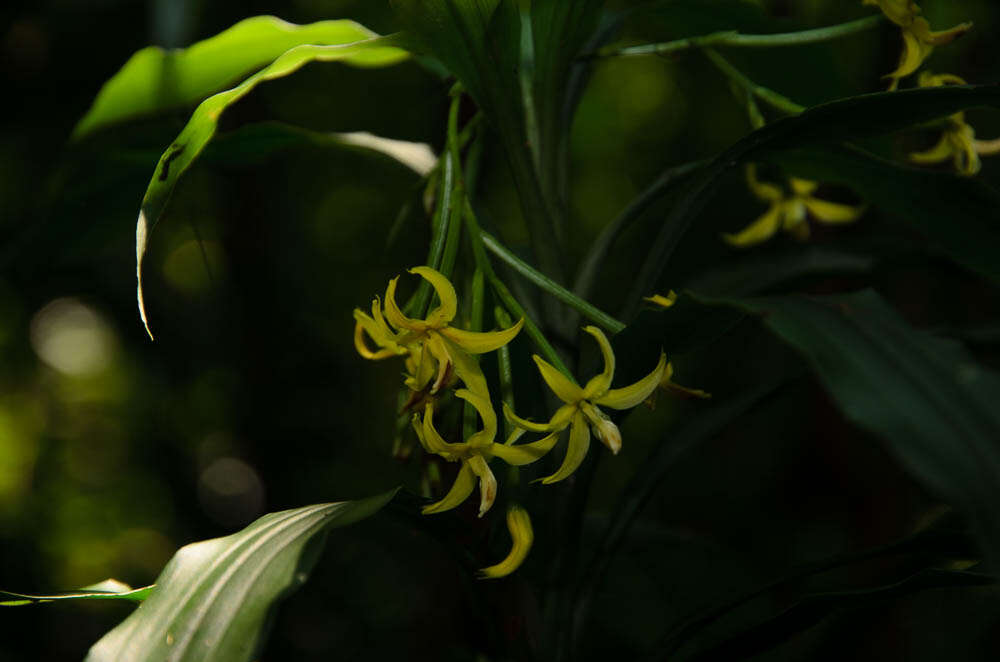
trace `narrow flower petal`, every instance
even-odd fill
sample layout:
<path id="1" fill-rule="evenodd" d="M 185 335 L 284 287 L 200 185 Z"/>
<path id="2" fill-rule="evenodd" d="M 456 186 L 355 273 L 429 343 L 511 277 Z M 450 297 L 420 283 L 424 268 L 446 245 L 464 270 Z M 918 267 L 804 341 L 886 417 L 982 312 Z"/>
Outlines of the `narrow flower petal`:
<path id="1" fill-rule="evenodd" d="M 553 431 L 557 429 L 551 420 L 549 423 L 537 423 L 517 416 L 507 403 L 503 403 L 503 407 L 505 418 L 516 427 L 527 431 L 540 433 Z M 564 425 L 558 429 L 562 429 L 566 426 Z"/>
<path id="2" fill-rule="evenodd" d="M 665 354 L 661 353 L 659 362 L 652 372 L 635 383 L 629 386 L 608 391 L 604 396 L 596 400 L 594 403 L 616 409 L 627 409 L 635 406 L 647 399 L 660 382 L 667 363 Z"/>
<path id="3" fill-rule="evenodd" d="M 477 360 L 463 349 L 435 331 L 430 333 L 429 344 L 435 352 L 448 357 L 457 376 L 465 385 L 467 389 L 483 397 L 489 397 L 487 383 Z"/>
<path id="4" fill-rule="evenodd" d="M 756 164 L 748 164 L 745 169 L 747 184 L 752 193 L 761 201 L 771 203 L 780 201 L 784 196 L 781 188 L 773 184 L 762 182 L 757 178 L 757 168 Z"/>
<path id="5" fill-rule="evenodd" d="M 484 579 L 492 579 L 504 577 L 514 572 L 523 562 L 527 556 L 533 543 L 533 531 L 529 515 L 526 510 L 517 505 L 512 505 L 508 508 L 507 517 L 507 526 L 512 539 L 512 547 L 506 558 L 497 564 L 479 570 L 480 577 Z"/>
<path id="6" fill-rule="evenodd" d="M 498 331 L 486 332 L 473 332 L 450 327 L 441 328 L 439 332 L 457 345 L 472 354 L 481 354 L 491 352 L 509 343 L 519 332 L 523 324 L 523 318 L 510 328 Z"/>
<path id="7" fill-rule="evenodd" d="M 831 202 L 811 197 L 802 199 L 809 211 L 818 221 L 829 224 L 846 223 L 855 221 L 864 213 L 864 206 L 854 206 Z"/>
<path id="8" fill-rule="evenodd" d="M 481 502 L 478 516 L 481 517 L 489 510 L 495 501 L 497 490 L 497 481 L 486 460 L 482 455 L 475 455 L 462 464 L 469 466 L 474 474 L 479 477 L 479 485 L 481 496 Z"/>
<path id="9" fill-rule="evenodd" d="M 909 160 L 915 163 L 922 164 L 930 164 L 942 162 L 952 157 L 953 150 L 950 142 L 946 134 L 943 134 L 938 143 L 928 150 L 909 154 Z"/>
<path id="10" fill-rule="evenodd" d="M 904 43 L 899 64 L 896 70 L 883 77 L 892 79 L 892 85 L 890 89 L 895 89 L 899 80 L 908 76 L 917 70 L 933 50 L 933 45 L 922 43 L 913 32 L 904 28 L 902 34 Z"/>
<path id="11" fill-rule="evenodd" d="M 793 177 L 789 179 L 790 187 L 795 194 L 799 196 L 808 196 L 815 192 L 819 185 L 818 183 L 813 181 Z"/>
<path id="12" fill-rule="evenodd" d="M 735 246 L 744 247 L 761 243 L 774 235 L 781 225 L 782 209 L 781 204 L 774 204 L 754 222 L 743 230 L 736 234 L 724 234 L 723 237 L 727 243 Z"/>
<path id="13" fill-rule="evenodd" d="M 644 300 L 655 305 L 665 309 L 671 307 L 676 303 L 677 295 L 673 290 L 670 290 L 666 296 L 658 294 L 648 297 L 643 297 Z"/>
<path id="14" fill-rule="evenodd" d="M 423 330 L 427 325 L 422 321 L 410 319 L 404 315 L 398 306 L 395 297 L 396 288 L 399 277 L 395 277 L 389 281 L 385 295 L 385 316 L 391 324 L 399 330 L 414 330 L 416 331 Z"/>
<path id="15" fill-rule="evenodd" d="M 433 401 L 427 403 L 422 422 L 423 436 L 422 443 L 430 452 L 444 456 L 448 459 L 451 459 L 455 449 L 453 444 L 447 443 L 436 430 L 433 424 L 433 414 L 434 412 Z"/>
<path id="16" fill-rule="evenodd" d="M 972 29 L 974 23 L 970 22 L 964 22 L 946 30 L 938 31 L 931 31 L 929 22 L 922 18 L 916 18 L 914 22 L 912 30 L 921 41 L 934 46 L 945 46 Z"/>
<path id="17" fill-rule="evenodd" d="M 565 479 L 577 469 L 583 461 L 589 449 L 590 441 L 590 431 L 583 414 L 578 411 L 574 416 L 571 422 L 569 440 L 566 455 L 560 468 L 553 474 L 540 480 L 544 484 L 551 484 Z"/>
<path id="18" fill-rule="evenodd" d="M 557 397 L 567 403 L 573 403 L 577 402 L 583 398 L 583 390 L 576 384 L 571 381 L 557 369 L 537 355 L 533 355 L 533 359 L 538 367 L 540 373 L 544 380 Z"/>
<path id="19" fill-rule="evenodd" d="M 532 443 L 516 445 L 494 444 L 490 447 L 489 452 L 496 457 L 511 465 L 522 466 L 536 461 L 548 453 L 557 442 L 561 431 L 551 433 L 542 439 Z"/>
<path id="20" fill-rule="evenodd" d="M 362 322 L 359 319 L 356 323 L 354 335 L 354 343 L 359 355 L 366 359 L 373 360 L 379 360 L 399 355 L 390 348 L 383 348 L 373 352 L 367 345 L 365 338 L 367 332 Z M 360 312 L 355 310 L 356 314 Z"/>
<path id="21" fill-rule="evenodd" d="M 468 402 L 476 409 L 483 424 L 483 429 L 473 434 L 467 441 L 470 447 L 474 448 L 479 446 L 492 444 L 497 432 L 497 418 L 490 399 L 466 389 L 455 390 L 455 396 Z"/>
<path id="22" fill-rule="evenodd" d="M 436 328 L 444 325 L 454 319 L 457 311 L 457 296 L 453 285 L 445 276 L 431 267 L 419 266 L 409 269 L 409 272 L 419 275 L 430 283 L 440 300 L 440 305 L 428 314 L 426 321 L 430 326 Z"/>
<path id="23" fill-rule="evenodd" d="M 583 391 L 582 398 L 587 400 L 598 398 L 607 392 L 612 382 L 615 369 L 615 357 L 609 341 L 603 332 L 595 326 L 588 326 L 583 329 L 596 339 L 602 354 L 604 365 L 603 372 L 589 380 Z"/>
<path id="24" fill-rule="evenodd" d="M 463 462 L 453 485 L 448 493 L 442 500 L 424 507 L 421 512 L 424 514 L 429 514 L 442 512 L 453 509 L 465 501 L 471 494 L 475 488 L 476 482 L 476 476 L 471 467 L 465 462 Z"/>

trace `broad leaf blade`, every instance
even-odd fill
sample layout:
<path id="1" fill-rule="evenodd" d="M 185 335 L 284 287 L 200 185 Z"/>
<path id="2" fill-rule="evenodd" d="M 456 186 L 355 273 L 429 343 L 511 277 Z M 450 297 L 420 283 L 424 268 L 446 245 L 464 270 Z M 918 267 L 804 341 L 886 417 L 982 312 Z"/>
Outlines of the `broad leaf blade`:
<path id="1" fill-rule="evenodd" d="M 109 579 L 94 585 L 85 587 L 77 591 L 43 595 L 23 594 L 4 591 L 0 591 L 0 606 L 18 606 L 58 601 L 97 600 L 123 600 L 137 602 L 143 601 L 152 590 L 152 586 L 135 589 L 119 581 L 113 579 Z"/>
<path id="2" fill-rule="evenodd" d="M 200 104 L 186 126 L 160 159 L 143 199 L 136 230 L 137 279 L 138 283 L 137 294 L 141 318 L 149 332 L 149 327 L 142 290 L 142 263 L 148 244 L 150 232 L 160 218 L 181 175 L 191 166 L 214 136 L 221 116 L 226 109 L 253 90 L 260 83 L 289 75 L 310 62 L 342 62 L 358 66 L 386 66 L 398 63 L 409 56 L 405 51 L 391 46 L 384 39 L 376 38 L 339 46 L 324 46 L 308 45 L 298 46 L 284 53 L 271 64 L 232 89 L 214 95 Z"/>
<path id="3" fill-rule="evenodd" d="M 251 659 L 262 642 L 262 629 L 274 603 L 304 582 L 316 558 L 325 533 L 330 529 L 348 525 L 372 515 L 390 501 L 394 491 L 368 499 L 315 505 L 266 515 L 236 534 L 189 545 L 179 550 L 163 571 L 149 597 L 132 615 L 93 646 L 87 658 L 88 662 L 127 660 L 134 662 L 169 660 L 183 662 L 210 659 L 217 662 L 243 662 Z"/>
<path id="4" fill-rule="evenodd" d="M 378 36 L 358 23 L 348 20 L 327 20 L 305 25 L 291 24 L 273 16 L 257 16 L 242 21 L 221 33 L 182 49 L 167 51 L 158 47 L 148 47 L 137 52 L 128 61 L 102 88 L 90 109 L 74 129 L 73 138 L 78 139 L 123 121 L 195 104 L 254 70 L 267 65 L 289 49 L 305 44 L 322 45 L 348 44 Z"/>
<path id="5" fill-rule="evenodd" d="M 768 158 L 788 168 L 797 175 L 848 186 L 866 200 L 890 213 L 890 218 L 915 229 L 955 261 L 996 280 L 1000 277 L 1000 194 L 979 180 L 943 172 L 903 166 L 877 158 L 858 149 L 841 146 L 818 146 L 813 148 L 780 152 Z"/>
<path id="6" fill-rule="evenodd" d="M 1000 376 L 983 368 L 959 344 L 911 328 L 871 290 L 849 295 L 818 298 L 780 297 L 741 301 L 740 306 L 763 315 L 764 324 L 805 357 L 847 418 L 884 439 L 895 456 L 920 480 L 968 516 L 986 555 L 993 562 L 1000 561 L 1000 516 L 995 507 L 1000 498 Z"/>
<path id="7" fill-rule="evenodd" d="M 959 86 L 918 89 L 870 94 L 839 100 L 811 108 L 799 115 L 774 122 L 748 135 L 717 157 L 697 178 L 686 195 L 680 199 L 664 222 L 640 271 L 629 300 L 628 313 L 633 312 L 642 296 L 652 292 L 671 255 L 697 215 L 703 209 L 725 174 L 742 163 L 772 151 L 800 147 L 811 144 L 840 142 L 887 133 L 932 120 L 971 107 L 985 106 L 1000 107 L 1000 84 L 977 86 Z"/>

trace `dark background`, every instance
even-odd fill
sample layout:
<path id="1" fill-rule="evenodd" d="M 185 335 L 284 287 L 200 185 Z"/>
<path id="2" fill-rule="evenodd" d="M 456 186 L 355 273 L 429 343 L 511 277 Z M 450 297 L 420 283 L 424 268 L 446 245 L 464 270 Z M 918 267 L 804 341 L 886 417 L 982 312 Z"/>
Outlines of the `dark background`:
<path id="1" fill-rule="evenodd" d="M 376 493 L 402 483 L 416 489 L 421 462 L 391 459 L 397 365 L 363 363 L 351 346 L 352 307 L 365 307 L 389 278 L 424 260 L 428 225 L 419 213 L 390 235 L 399 207 L 422 194 L 414 174 L 381 156 L 314 146 L 246 151 L 232 132 L 254 121 L 274 119 L 319 130 L 364 131 L 441 146 L 450 84 L 413 62 L 379 72 L 318 64 L 260 88 L 227 114 L 220 139 L 181 183 L 147 257 L 147 299 L 157 342 L 147 339 L 135 307 L 134 228 L 139 201 L 160 152 L 181 129 L 191 109 L 132 123 L 71 145 L 68 136 L 100 87 L 134 52 L 147 45 L 182 46 L 214 34 L 245 17 L 267 12 L 294 22 L 350 17 L 383 34 L 397 29 L 386 2 L 319 0 L 285 2 L 50 0 L 4 3 L 0 11 L 0 75 L 5 97 L 0 128 L 0 588 L 25 592 L 66 590 L 114 577 L 136 586 L 150 584 L 179 545 L 236 531 L 265 512 Z M 907 477 L 876 440 L 844 423 L 819 386 L 803 376 L 718 438 L 686 454 L 645 512 L 601 592 L 586 639 L 591 656 L 632 657 L 648 651 L 660 632 L 705 604 L 764 583 L 803 562 L 889 542 L 942 515 L 940 505 Z M 456 563 L 454 547 L 466 545 L 480 566 L 503 552 L 480 531 L 463 539 L 388 515 L 334 536 L 310 583 L 284 605 L 264 659 L 466 659 L 497 648 L 494 632 L 530 641 L 538 604 L 524 578 L 541 578 L 546 552 L 558 544 L 539 525 L 537 549 L 519 576 L 470 591 L 468 560 Z M 599 63 L 573 126 L 572 265 L 601 228 L 665 167 L 715 154 L 749 130 L 724 81 L 700 56 L 616 60 Z M 1000 646 L 997 591 L 948 588 L 837 615 L 780 647 L 771 659 L 973 660 Z M 822 293 L 872 284 L 919 327 L 955 331 L 986 363 L 998 366 L 998 297 L 983 280 L 943 261 L 928 262 L 873 209 L 858 225 L 817 233 L 816 241 L 873 260 L 865 273 L 795 283 L 793 289 Z M 889 26 L 828 45 L 771 53 L 736 53 L 732 59 L 752 76 L 804 105 L 883 88 L 879 77 L 896 66 L 899 32 Z M 0 612 L 0 660 L 81 660 L 89 646 L 130 611 L 125 604 L 45 605 Z M 704 22 L 696 11 L 627 26 L 623 38 L 655 41 L 735 27 L 773 31 L 832 24 L 871 13 L 852 1 L 724 3 Z M 721 395 L 795 359 L 748 321 L 721 340 L 676 358 L 678 381 Z M 748 259 L 720 242 L 717 233 L 740 229 L 763 211 L 734 176 L 681 247 L 663 289 L 723 277 L 713 265 Z M 978 83 L 997 82 L 999 7 L 987 0 L 922 2 L 935 28 L 974 19 L 974 32 L 934 55 L 928 66 Z M 584 532 L 598 532 L 636 464 L 698 403 L 662 399 L 657 409 L 628 419 L 623 455 L 601 461 Z M 488 223 L 519 251 L 527 242 L 516 199 L 496 148 L 488 147 L 482 186 Z M 612 311 L 667 200 L 624 238 L 601 277 L 597 303 Z M 851 587 L 895 569 L 872 563 L 804 588 Z M 877 147 L 895 156 L 930 144 L 932 133 L 887 138 Z M 776 260 L 804 247 L 782 236 L 754 252 L 755 259 Z M 967 117 L 986 139 L 1000 134 L 996 115 L 971 110 Z M 998 184 L 1000 164 L 984 159 L 984 179 Z M 772 609 L 790 596 L 778 595 L 758 609 Z M 736 364 L 718 357 L 757 356 Z"/>

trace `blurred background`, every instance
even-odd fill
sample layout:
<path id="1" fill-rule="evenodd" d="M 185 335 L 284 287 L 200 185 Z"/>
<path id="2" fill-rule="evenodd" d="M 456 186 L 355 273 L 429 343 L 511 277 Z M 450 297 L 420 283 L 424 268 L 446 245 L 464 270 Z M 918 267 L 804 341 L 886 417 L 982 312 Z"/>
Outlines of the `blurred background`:
<path id="1" fill-rule="evenodd" d="M 428 231 L 422 212 L 396 222 L 404 203 L 419 205 L 422 188 L 412 171 L 377 155 L 312 144 L 256 144 L 240 138 L 246 126 L 268 119 L 324 131 L 364 131 L 441 147 L 450 84 L 416 62 L 374 72 L 320 64 L 263 86 L 227 113 L 221 136 L 178 188 L 147 257 L 147 299 L 156 342 L 149 342 L 135 311 L 134 228 L 139 202 L 159 154 L 182 128 L 191 109 L 127 125 L 71 145 L 69 134 L 106 80 L 143 46 L 182 47 L 262 12 L 300 23 L 350 17 L 383 34 L 397 29 L 387 2 L 323 0 L 252 2 L 188 0 L 7 0 L 0 9 L 0 76 L 4 91 L 0 152 L 0 589 L 24 592 L 63 591 L 113 577 L 137 586 L 151 583 L 178 546 L 231 533 L 265 512 L 376 493 L 402 483 L 416 488 L 421 462 L 392 459 L 398 365 L 364 363 L 352 347 L 353 307 L 365 307 L 391 277 L 424 260 Z M 796 564 L 892 541 L 935 513 L 936 502 L 905 476 L 876 440 L 842 422 L 819 386 L 804 377 L 719 437 L 687 454 L 651 504 L 602 590 L 588 651 L 630 657 L 647 652 L 663 628 L 722 595 L 758 585 Z M 537 597 L 517 578 L 478 589 L 486 601 L 471 614 L 467 569 L 451 560 L 446 543 L 406 520 L 381 517 L 334 537 L 311 582 L 277 615 L 266 659 L 324 660 L 358 656 L 461 660 L 495 647 L 481 621 L 495 615 L 500 629 L 528 639 Z M 682 57 L 607 60 L 597 63 L 574 124 L 571 265 L 605 224 L 666 167 L 716 154 L 748 131 L 747 119 L 722 78 L 697 53 Z M 902 236 L 874 210 L 855 226 L 816 233 L 815 247 L 831 246 L 853 258 L 843 275 L 794 283 L 802 291 L 831 292 L 872 284 L 915 324 L 961 336 L 984 362 L 998 368 L 998 296 L 985 281 L 943 261 L 926 261 L 916 238 Z M 783 659 L 820 659 L 847 651 L 853 659 L 943 660 L 926 626 L 947 620 L 951 660 L 999 645 L 996 594 L 983 591 L 915 597 L 825 624 L 784 648 Z M 884 88 L 880 76 L 896 67 L 899 31 L 887 26 L 831 44 L 770 53 L 734 52 L 732 60 L 754 78 L 805 105 Z M 838 23 L 872 13 L 858 1 L 678 2 L 656 18 L 624 24 L 622 41 L 658 41 L 732 27 L 770 32 Z M 664 278 L 664 286 L 734 291 L 727 268 L 751 260 L 778 262 L 803 246 L 782 237 L 748 254 L 726 247 L 718 233 L 742 228 L 764 211 L 734 176 L 704 214 Z M 82 659 L 88 647 L 130 611 L 125 604 L 48 605 L 0 612 L 0 661 Z M 795 359 L 747 321 L 724 338 L 675 357 L 678 382 L 723 394 Z M 924 12 L 938 30 L 971 19 L 976 29 L 933 56 L 928 66 L 978 83 L 997 82 L 999 6 L 989 0 L 923 0 Z M 586 522 L 598 530 L 636 465 L 696 403 L 662 401 L 654 412 L 628 419 L 626 452 L 599 468 Z M 527 240 L 501 154 L 489 144 L 481 188 L 487 223 L 519 252 Z M 667 199 L 622 239 L 601 278 L 597 302 L 611 312 Z M 885 138 L 874 147 L 896 156 L 933 143 L 932 133 Z M 984 139 L 1000 136 L 997 114 L 970 110 L 967 117 Z M 539 576 L 548 541 L 543 530 L 525 576 Z M 1000 158 L 984 161 L 983 179 L 1000 185 Z M 758 356 L 738 366 L 715 358 L 729 352 Z M 523 606 L 518 613 L 499 614 L 497 604 Z M 830 190 L 830 197 L 852 201 L 850 191 Z"/>

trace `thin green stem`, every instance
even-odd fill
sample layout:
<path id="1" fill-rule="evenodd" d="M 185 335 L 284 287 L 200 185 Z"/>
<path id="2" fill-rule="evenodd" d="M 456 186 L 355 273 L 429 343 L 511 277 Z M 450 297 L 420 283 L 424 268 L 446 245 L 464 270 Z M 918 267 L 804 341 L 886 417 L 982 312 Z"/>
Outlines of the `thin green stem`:
<path id="1" fill-rule="evenodd" d="M 488 250 L 498 257 L 529 281 L 541 289 L 579 312 L 586 317 L 610 332 L 617 333 L 625 328 L 625 324 L 614 318 L 573 293 L 538 271 L 515 255 L 494 237 L 484 231 L 481 231 L 482 242 Z"/>
<path id="2" fill-rule="evenodd" d="M 770 89 L 756 83 L 731 64 L 716 51 L 710 48 L 705 48 L 702 53 L 723 73 L 733 81 L 753 95 L 777 109 L 790 114 L 799 114 L 807 108 Z"/>
<path id="3" fill-rule="evenodd" d="M 794 32 L 770 34 L 742 34 L 737 31 L 722 31 L 701 36 L 691 37 L 665 42 L 640 45 L 622 48 L 614 47 L 606 47 L 589 56 L 599 58 L 662 55 L 709 47 L 766 48 L 796 46 L 819 43 L 844 37 L 874 28 L 882 23 L 884 17 L 880 14 L 845 23 L 826 27 Z"/>
<path id="4" fill-rule="evenodd" d="M 455 168 L 450 154 L 444 154 L 444 174 L 442 181 L 440 200 L 434 222 L 431 244 L 428 252 L 427 265 L 437 269 L 440 265 L 449 231 L 449 226 L 452 222 L 451 204 L 454 185 L 454 174 Z M 426 281 L 422 281 L 416 292 L 404 308 L 406 312 L 412 314 L 420 314 L 426 311 L 432 292 L 430 285 Z"/>
<path id="5" fill-rule="evenodd" d="M 526 312 L 502 281 L 496 276 L 485 250 L 482 231 L 469 201 L 465 200 L 465 222 L 472 246 L 476 263 L 493 289 L 496 296 L 513 317 L 524 319 L 524 329 L 545 359 L 568 377 L 573 379 L 572 374 L 537 325 Z"/>
<path id="6" fill-rule="evenodd" d="M 473 272 L 471 292 L 471 312 L 467 330 L 478 332 L 482 330 L 485 304 L 485 294 L 484 275 L 482 269 L 478 267 Z M 472 403 L 466 402 L 463 417 L 463 439 L 468 439 L 475 432 L 478 414 Z"/>

